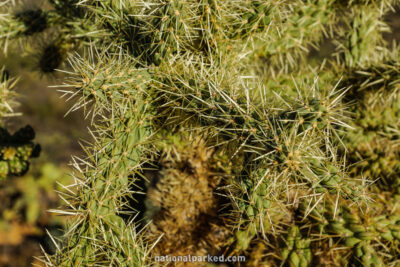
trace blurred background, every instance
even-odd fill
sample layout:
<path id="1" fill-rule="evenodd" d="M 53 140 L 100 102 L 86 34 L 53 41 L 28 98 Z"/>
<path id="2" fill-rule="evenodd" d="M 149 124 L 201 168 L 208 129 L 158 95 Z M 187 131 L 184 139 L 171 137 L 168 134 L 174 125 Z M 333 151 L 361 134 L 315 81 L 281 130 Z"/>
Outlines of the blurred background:
<path id="1" fill-rule="evenodd" d="M 85 157 L 79 143 L 83 140 L 90 140 L 87 129 L 88 125 L 79 111 L 64 116 L 72 104 L 60 98 L 62 94 L 54 87 L 47 87 L 62 83 L 63 74 L 58 72 L 48 74 L 44 74 L 37 71 L 39 56 L 33 53 L 28 49 L 22 49 L 18 47 L 10 47 L 7 57 L 0 53 L 0 66 L 4 65 L 12 77 L 21 77 L 16 89 L 19 105 L 15 110 L 23 115 L 8 119 L 7 126 L 12 132 L 28 124 L 32 126 L 36 133 L 35 141 L 41 145 L 42 151 L 39 158 L 33 159 L 29 172 L 21 177 L 13 177 L 0 182 L 0 267 L 23 267 L 32 265 L 43 266 L 35 257 L 41 256 L 41 247 L 49 252 L 54 251 L 54 246 L 46 231 L 55 236 L 60 236 L 66 218 L 52 215 L 48 210 L 60 207 L 62 204 L 56 191 L 64 191 L 60 184 L 70 185 L 73 181 L 70 175 L 72 169 L 69 165 L 72 156 Z M 400 42 L 400 9 L 387 16 L 387 22 L 392 28 L 392 33 L 385 36 L 388 42 Z M 321 51 L 311 51 L 311 56 L 316 57 L 330 53 L 334 47 L 327 39 Z"/>
<path id="2" fill-rule="evenodd" d="M 0 54 L 0 63 L 5 66 L 11 76 L 20 78 L 16 89 L 19 104 L 14 111 L 23 113 L 21 116 L 9 118 L 6 124 L 11 133 L 28 124 L 32 126 L 36 133 L 35 141 L 41 145 L 42 150 L 39 158 L 33 159 L 28 173 L 21 177 L 11 177 L 0 183 L 0 267 L 18 267 L 31 266 L 34 262 L 38 267 L 43 265 L 33 257 L 41 255 L 41 247 L 48 251 L 53 252 L 55 248 L 47 234 L 45 229 L 55 236 L 60 236 L 65 218 L 51 214 L 47 210 L 60 207 L 61 203 L 55 190 L 64 191 L 60 184 L 72 184 L 71 169 L 68 163 L 72 156 L 84 156 L 79 141 L 87 139 L 87 126 L 80 111 L 65 116 L 70 106 L 65 100 L 60 98 L 61 94 L 55 87 L 50 88 L 49 85 L 61 84 L 63 76 L 59 73 L 47 74 L 39 73 L 36 69 L 37 59 L 31 54 L 25 54 L 19 47 L 13 47 L 6 56 Z"/>

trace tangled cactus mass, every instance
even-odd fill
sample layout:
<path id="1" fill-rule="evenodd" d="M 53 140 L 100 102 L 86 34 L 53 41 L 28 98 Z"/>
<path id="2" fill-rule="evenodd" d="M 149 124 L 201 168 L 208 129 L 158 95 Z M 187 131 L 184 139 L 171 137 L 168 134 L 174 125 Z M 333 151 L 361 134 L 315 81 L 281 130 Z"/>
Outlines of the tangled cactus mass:
<path id="1" fill-rule="evenodd" d="M 22 175 L 28 171 L 30 158 L 38 157 L 40 152 L 40 146 L 31 142 L 34 138 L 34 131 L 29 125 L 20 129 L 12 135 L 4 128 L 0 128 L 0 144 L 1 150 L 0 173 L 0 179 L 5 179 L 9 175 Z"/>
<path id="2" fill-rule="evenodd" d="M 45 251 L 41 261 L 47 266 L 225 266 L 223 262 L 159 262 L 157 256 L 203 256 L 210 255 L 245 256 L 246 261 L 230 262 L 231 266 L 398 266 L 400 262 L 400 211 L 398 205 L 400 190 L 399 108 L 400 68 L 399 46 L 386 40 L 391 28 L 386 17 L 392 14 L 399 21 L 399 1 L 339 1 L 167 0 L 103 0 L 51 0 L 42 6 L 22 7 L 24 1 L 6 1 L 0 5 L 0 40 L 5 52 L 16 45 L 47 38 L 39 59 L 38 70 L 44 73 L 63 72 L 68 75 L 59 87 L 63 97 L 72 102 L 70 113 L 82 108 L 86 119 L 90 121 L 92 138 L 84 147 L 87 157 L 73 161 L 75 182 L 63 196 L 67 204 L 56 213 L 69 216 L 64 235 L 59 239 L 53 238 L 58 250 L 52 254 Z M 33 130 L 26 126 L 11 136 L 5 128 L 1 128 L 0 179 L 26 172 L 30 158 L 38 155 L 38 146 L 33 143 Z M 3 83 L 1 102 L 12 101 L 10 91 L 14 84 L 9 81 Z M 4 120 L 8 105 L 3 103 L 0 108 Z"/>

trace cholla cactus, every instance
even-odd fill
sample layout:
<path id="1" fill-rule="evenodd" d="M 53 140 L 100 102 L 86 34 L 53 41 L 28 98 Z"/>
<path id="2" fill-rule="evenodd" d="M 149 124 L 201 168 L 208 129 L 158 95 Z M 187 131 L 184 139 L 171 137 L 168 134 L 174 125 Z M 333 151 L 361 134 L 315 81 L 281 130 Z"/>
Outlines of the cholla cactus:
<path id="1" fill-rule="evenodd" d="M 296 226 L 294 226 L 288 230 L 288 234 L 286 240 L 288 246 L 281 251 L 283 260 L 288 260 L 291 266 L 306 266 L 310 264 L 312 258 L 311 253 L 310 246 L 311 240 L 303 239 L 300 232 L 299 228 Z"/>
<path id="2" fill-rule="evenodd" d="M 316 1 L 188 0 L 152 1 L 98 0 L 62 1 L 51 0 L 48 6 L 22 10 L 9 1 L 2 5 L 4 13 L 0 18 L 0 38 L 6 50 L 10 43 L 20 40 L 33 40 L 53 36 L 40 54 L 39 68 L 44 72 L 51 72 L 63 66 L 71 77 L 61 84 L 63 96 L 74 102 L 70 112 L 82 108 L 91 122 L 93 139 L 85 148 L 88 157 L 74 160 L 76 189 L 66 198 L 66 206 L 56 212 L 71 216 L 65 236 L 56 242 L 58 249 L 55 255 L 45 254 L 43 261 L 49 266 L 149 266 L 166 264 L 155 261 L 157 255 L 245 255 L 250 266 L 303 266 L 332 265 L 395 266 L 399 261 L 399 212 L 394 203 L 400 191 L 398 148 L 398 47 L 386 44 L 383 34 L 391 30 L 383 18 L 398 1 Z M 309 51 L 321 49 L 329 38 L 334 48 L 314 57 Z"/>
<path id="3" fill-rule="evenodd" d="M 1 150 L 0 155 L 1 155 L 0 168 L 0 180 L 4 179 L 9 175 L 23 175 L 28 170 L 29 166 L 29 160 L 30 158 L 39 156 L 40 150 L 40 146 L 31 142 L 34 138 L 34 131 L 29 125 L 20 129 L 11 136 L 5 128 L 0 128 L 0 146 Z"/>
<path id="4" fill-rule="evenodd" d="M 16 104 L 15 97 L 16 95 L 13 89 L 17 81 L 16 79 L 10 79 L 8 72 L 3 67 L 0 71 L 0 88 L 1 92 L 0 99 L 0 182 L 9 176 L 20 176 L 28 171 L 30 159 L 38 156 L 40 152 L 40 146 L 32 142 L 35 136 L 35 133 L 32 127 L 28 125 L 22 128 L 21 128 L 12 135 L 8 131 L 5 127 L 5 118 L 19 115 L 13 111 Z"/>

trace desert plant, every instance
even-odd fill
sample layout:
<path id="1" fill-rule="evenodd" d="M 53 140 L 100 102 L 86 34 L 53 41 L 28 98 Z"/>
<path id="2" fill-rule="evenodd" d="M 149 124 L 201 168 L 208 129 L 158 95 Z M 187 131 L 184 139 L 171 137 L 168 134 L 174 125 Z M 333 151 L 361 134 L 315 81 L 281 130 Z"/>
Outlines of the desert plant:
<path id="1" fill-rule="evenodd" d="M 40 145 L 33 143 L 35 133 L 32 127 L 28 125 L 18 130 L 12 135 L 9 132 L 6 127 L 6 118 L 18 115 L 13 111 L 17 102 L 15 98 L 16 94 L 13 90 L 16 84 L 17 79 L 10 78 L 7 70 L 3 67 L 0 71 L 0 88 L 1 92 L 0 101 L 0 181 L 3 180 L 9 176 L 19 176 L 25 174 L 29 167 L 29 162 L 31 158 L 36 157 L 40 154 Z"/>
<path id="2" fill-rule="evenodd" d="M 395 202 L 399 193 L 398 136 L 398 46 L 386 43 L 384 36 L 391 29 L 385 22 L 385 15 L 392 11 L 398 1 L 306 1 L 200 0 L 138 1 L 108 0 L 53 1 L 43 6 L 22 11 L 10 1 L 2 6 L 4 13 L 0 18 L 0 37 L 6 52 L 9 43 L 19 40 L 35 40 L 45 36 L 55 36 L 40 54 L 39 67 L 45 73 L 63 67 L 70 77 L 60 85 L 64 97 L 74 102 L 71 112 L 82 108 L 90 122 L 93 139 L 84 147 L 88 157 L 74 161 L 75 190 L 65 197 L 66 205 L 58 213 L 72 216 L 64 237 L 56 242 L 58 250 L 54 255 L 45 254 L 43 261 L 49 266 L 150 266 L 167 264 L 155 260 L 160 255 L 246 255 L 247 265 L 298 266 L 333 265 L 394 266 L 399 263 L 399 212 Z M 328 41 L 335 48 L 317 54 Z"/>

